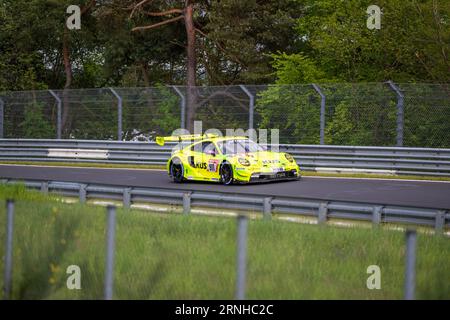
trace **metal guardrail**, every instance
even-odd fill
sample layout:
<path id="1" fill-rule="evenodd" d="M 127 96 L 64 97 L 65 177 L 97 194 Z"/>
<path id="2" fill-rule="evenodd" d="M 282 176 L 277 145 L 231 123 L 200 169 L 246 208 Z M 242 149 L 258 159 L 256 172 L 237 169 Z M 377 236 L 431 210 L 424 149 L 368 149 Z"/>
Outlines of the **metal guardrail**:
<path id="1" fill-rule="evenodd" d="M 303 170 L 353 172 L 374 172 L 392 174 L 401 174 L 450 176 L 450 149 L 390 147 L 341 146 L 320 145 L 279 145 L 279 150 L 291 153 Z M 33 161 L 56 162 L 89 162 L 102 163 L 164 165 L 169 157 L 174 144 L 161 147 L 152 142 L 129 142 L 85 140 L 39 140 L 17 139 L 0 139 L 0 161 Z"/>
<path id="2" fill-rule="evenodd" d="M 63 196 L 76 197 L 83 203 L 90 199 L 102 199 L 113 200 L 122 202 L 124 207 L 129 207 L 134 203 L 149 203 L 175 205 L 183 206 L 183 213 L 188 214 L 193 207 L 201 208 L 232 209 L 260 213 L 266 218 L 270 219 L 272 214 L 309 217 L 315 218 L 321 224 L 330 219 L 354 220 L 372 222 L 375 226 L 384 223 L 408 224 L 435 228 L 438 233 L 450 229 L 450 208 L 408 207 L 359 202 L 331 201 L 310 198 L 270 197 L 259 195 L 240 195 L 216 192 L 211 192 L 157 188 L 147 188 L 90 184 L 84 184 L 67 182 L 27 180 L 23 181 L 8 179 L 1 179 L 0 182 L 8 184 L 24 183 L 26 187 L 39 190 L 44 193 L 53 192 Z"/>

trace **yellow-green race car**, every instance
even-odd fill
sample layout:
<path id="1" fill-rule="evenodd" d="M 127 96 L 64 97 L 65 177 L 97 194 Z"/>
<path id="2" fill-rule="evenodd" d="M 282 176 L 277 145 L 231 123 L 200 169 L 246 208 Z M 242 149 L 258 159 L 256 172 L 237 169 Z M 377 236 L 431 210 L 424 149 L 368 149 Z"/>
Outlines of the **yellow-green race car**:
<path id="1" fill-rule="evenodd" d="M 165 137 L 156 137 L 156 143 L 162 146 L 167 142 L 179 142 L 167 163 L 167 171 L 170 178 L 175 182 L 180 183 L 187 180 L 212 181 L 219 182 L 223 184 L 262 182 L 276 180 L 298 180 L 301 176 L 299 167 L 293 157 L 289 153 L 267 151 L 264 147 L 243 136 L 220 136 L 209 134 L 205 135 L 185 135 Z"/>

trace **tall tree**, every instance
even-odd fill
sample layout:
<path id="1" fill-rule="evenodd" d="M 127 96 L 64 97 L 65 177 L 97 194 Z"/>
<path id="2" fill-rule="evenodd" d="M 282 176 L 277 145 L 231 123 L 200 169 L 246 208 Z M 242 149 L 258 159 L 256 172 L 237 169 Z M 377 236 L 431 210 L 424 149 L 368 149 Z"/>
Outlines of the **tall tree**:
<path id="1" fill-rule="evenodd" d="M 180 20 L 184 20 L 187 42 L 186 48 L 187 64 L 187 91 L 186 120 L 187 129 L 192 132 L 195 113 L 195 108 L 197 97 L 195 89 L 196 83 L 197 62 L 196 51 L 196 29 L 194 25 L 194 0 L 187 0 L 183 1 L 182 6 L 172 8 L 162 11 L 145 11 L 145 5 L 153 1 L 151 0 L 142 0 L 133 7 L 130 16 L 131 19 L 136 11 L 138 11 L 151 17 L 175 16 L 162 21 L 156 22 L 143 26 L 139 26 L 132 29 L 132 31 L 142 31 L 157 28 Z"/>
<path id="2" fill-rule="evenodd" d="M 63 104 L 62 125 L 63 131 L 67 126 L 67 121 L 69 117 L 70 113 L 70 106 L 68 92 L 72 85 L 73 77 L 72 63 L 71 54 L 72 49 L 71 46 L 71 31 L 67 27 L 65 23 L 61 26 L 63 30 L 62 35 L 62 52 L 63 60 L 65 75 L 65 81 L 63 95 Z M 96 5 L 96 0 L 89 0 L 81 7 L 80 12 L 81 18 L 85 17 Z M 67 6 L 70 4 L 66 4 Z"/>

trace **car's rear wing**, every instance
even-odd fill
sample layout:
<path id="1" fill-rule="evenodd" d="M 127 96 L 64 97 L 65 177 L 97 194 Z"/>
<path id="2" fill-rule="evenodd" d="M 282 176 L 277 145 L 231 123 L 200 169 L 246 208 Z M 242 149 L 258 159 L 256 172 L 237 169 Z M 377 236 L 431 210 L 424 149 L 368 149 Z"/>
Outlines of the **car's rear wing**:
<path id="1" fill-rule="evenodd" d="M 203 135 L 197 134 L 193 135 L 180 135 L 176 136 L 160 137 L 156 137 L 156 143 L 161 146 L 162 146 L 167 142 L 175 142 L 190 141 L 201 140 L 209 138 L 213 138 L 218 137 L 218 135 L 212 134 L 205 134 Z"/>

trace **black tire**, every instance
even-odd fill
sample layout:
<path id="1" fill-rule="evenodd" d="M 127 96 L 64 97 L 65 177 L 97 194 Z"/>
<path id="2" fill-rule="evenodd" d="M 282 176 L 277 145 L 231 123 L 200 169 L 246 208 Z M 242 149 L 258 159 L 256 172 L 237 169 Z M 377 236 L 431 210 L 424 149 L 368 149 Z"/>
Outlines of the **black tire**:
<path id="1" fill-rule="evenodd" d="M 170 165 L 170 175 L 175 183 L 180 183 L 184 181 L 184 169 L 182 164 L 180 163 L 175 163 L 172 161 Z"/>
<path id="2" fill-rule="evenodd" d="M 231 164 L 227 163 L 223 163 L 220 168 L 220 180 L 222 184 L 226 185 L 230 185 L 232 184 L 234 179 L 233 176 L 233 170 Z"/>

